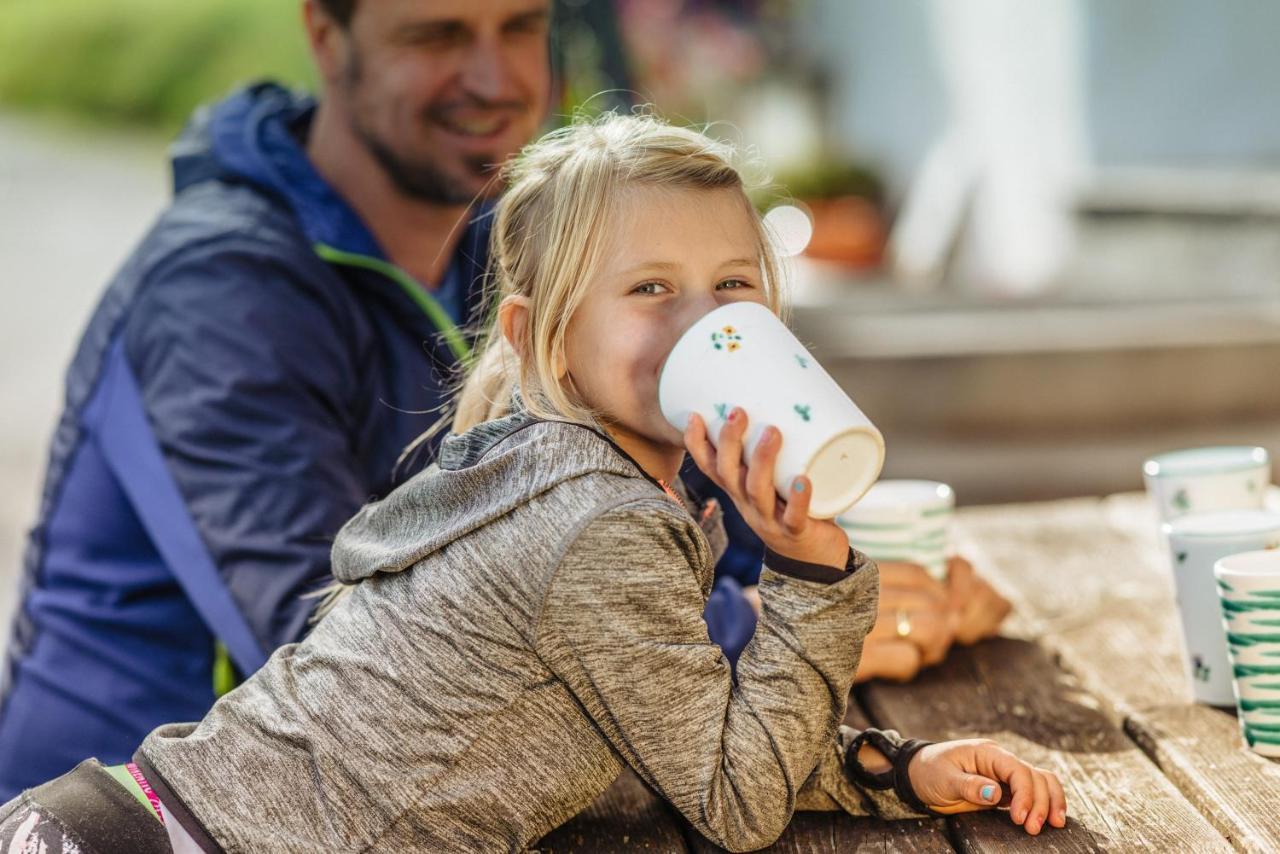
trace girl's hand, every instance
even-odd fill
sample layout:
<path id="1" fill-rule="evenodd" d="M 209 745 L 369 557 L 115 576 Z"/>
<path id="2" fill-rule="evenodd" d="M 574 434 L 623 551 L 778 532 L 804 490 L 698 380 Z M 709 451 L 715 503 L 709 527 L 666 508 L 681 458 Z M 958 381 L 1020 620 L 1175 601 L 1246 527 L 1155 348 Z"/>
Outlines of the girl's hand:
<path id="1" fill-rule="evenodd" d="M 1066 798 L 1060 782 L 1052 772 L 1031 766 L 989 740 L 973 739 L 938 743 L 925 747 L 912 758 L 907 770 L 911 784 L 918 797 L 934 811 L 948 814 L 973 811 L 1007 805 L 1013 822 L 1020 825 L 1031 835 L 1037 835 L 1047 822 L 1054 827 L 1064 827 L 1066 820 Z"/>
<path id="2" fill-rule="evenodd" d="M 782 433 L 772 426 L 765 429 L 748 467 L 743 465 L 743 439 L 747 430 L 747 415 L 741 408 L 735 408 L 720 431 L 718 449 L 710 442 L 704 421 L 696 414 L 691 416 L 684 434 L 686 447 L 700 469 L 727 493 L 748 525 L 774 552 L 796 560 L 844 568 L 849 550 L 848 539 L 842 529 L 831 520 L 814 520 L 807 515 L 812 491 L 809 480 L 802 476 L 795 479 L 785 501 L 778 496 L 773 484 L 775 462 L 782 443 Z"/>

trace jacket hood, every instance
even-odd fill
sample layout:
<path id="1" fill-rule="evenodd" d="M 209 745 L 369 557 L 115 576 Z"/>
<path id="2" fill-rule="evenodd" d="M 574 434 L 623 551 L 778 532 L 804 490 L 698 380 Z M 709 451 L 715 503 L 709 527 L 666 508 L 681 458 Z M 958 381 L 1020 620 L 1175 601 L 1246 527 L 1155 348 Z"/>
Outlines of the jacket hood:
<path id="1" fill-rule="evenodd" d="M 198 109 L 171 148 L 175 193 L 210 179 L 251 184 L 281 200 L 294 213 L 310 243 L 328 245 L 350 253 L 381 258 L 386 256 L 358 215 L 316 171 L 305 154 L 304 140 L 317 103 L 313 97 L 266 81 L 240 89 L 223 100 Z"/>
<path id="2" fill-rule="evenodd" d="M 342 528 L 333 546 L 332 569 L 337 580 L 350 584 L 378 573 L 394 573 L 408 569 L 434 552 L 498 518 L 561 483 L 596 472 L 650 480 L 659 494 L 662 488 L 600 430 L 568 422 L 539 420 L 520 410 L 505 418 L 484 422 L 464 434 L 445 437 L 437 462 L 379 501 L 366 506 Z"/>

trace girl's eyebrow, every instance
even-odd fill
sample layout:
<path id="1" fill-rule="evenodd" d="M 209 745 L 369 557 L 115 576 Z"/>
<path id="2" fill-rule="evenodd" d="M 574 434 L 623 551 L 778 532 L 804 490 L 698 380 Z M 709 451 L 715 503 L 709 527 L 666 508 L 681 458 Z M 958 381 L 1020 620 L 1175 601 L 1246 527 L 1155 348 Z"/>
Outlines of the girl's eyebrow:
<path id="1" fill-rule="evenodd" d="M 624 272 L 623 275 L 632 275 L 639 272 L 649 270 L 676 271 L 680 266 L 677 262 L 655 260 L 641 263 Z M 755 268 L 759 266 L 758 259 L 740 258 L 722 262 L 721 267 L 748 267 Z"/>

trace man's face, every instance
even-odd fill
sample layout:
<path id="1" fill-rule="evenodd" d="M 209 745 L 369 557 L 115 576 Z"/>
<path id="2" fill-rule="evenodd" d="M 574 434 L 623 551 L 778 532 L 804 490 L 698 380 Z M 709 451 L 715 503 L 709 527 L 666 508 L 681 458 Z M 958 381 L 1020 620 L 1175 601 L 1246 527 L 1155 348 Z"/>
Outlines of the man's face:
<path id="1" fill-rule="evenodd" d="M 500 191 L 493 169 L 531 139 L 546 112 L 550 89 L 548 46 L 551 0 L 364 0 L 358 3 L 345 36 L 344 66 L 332 82 L 329 96 L 341 99 L 354 132 L 405 195 L 436 204 L 467 204 L 479 194 L 491 197 Z"/>

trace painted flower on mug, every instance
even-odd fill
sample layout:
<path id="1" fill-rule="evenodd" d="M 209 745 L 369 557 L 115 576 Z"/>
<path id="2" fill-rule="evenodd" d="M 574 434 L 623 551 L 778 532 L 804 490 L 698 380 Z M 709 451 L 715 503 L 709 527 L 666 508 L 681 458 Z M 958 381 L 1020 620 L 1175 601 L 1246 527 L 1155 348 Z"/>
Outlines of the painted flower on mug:
<path id="1" fill-rule="evenodd" d="M 733 325 L 726 325 L 719 330 L 711 333 L 711 339 L 713 346 L 716 350 L 725 350 L 729 352 L 734 352 L 741 348 L 742 337 Z"/>

